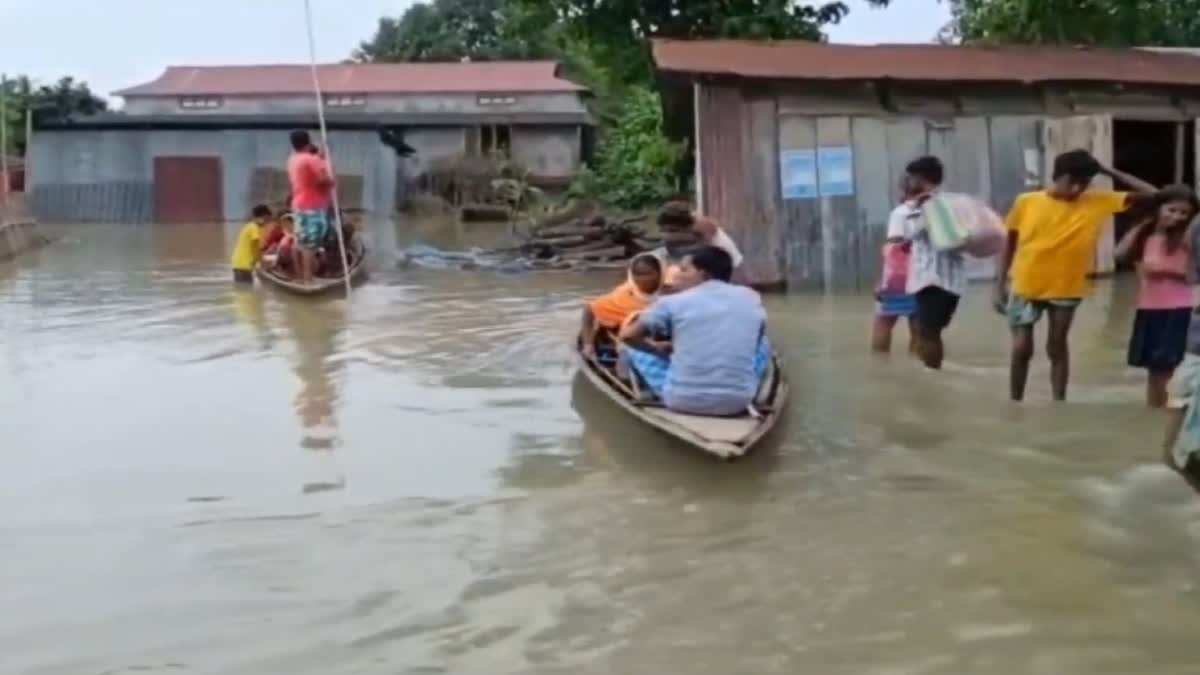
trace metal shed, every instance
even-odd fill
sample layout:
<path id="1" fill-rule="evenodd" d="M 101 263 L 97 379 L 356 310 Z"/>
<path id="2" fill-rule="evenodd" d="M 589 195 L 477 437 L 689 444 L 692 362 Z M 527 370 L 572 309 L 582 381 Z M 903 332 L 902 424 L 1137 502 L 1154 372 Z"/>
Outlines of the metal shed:
<path id="1" fill-rule="evenodd" d="M 1042 186 L 1055 154 L 1073 148 L 1086 148 L 1101 159 L 1158 184 L 1196 181 L 1196 117 L 1200 115 L 1200 60 L 1189 54 L 1138 50 L 920 45 L 849 46 L 802 42 L 655 41 L 653 56 L 668 86 L 690 86 L 694 108 L 697 198 L 701 209 L 719 219 L 745 250 L 748 274 L 758 283 L 804 289 L 863 290 L 876 284 L 887 216 L 898 198 L 897 184 L 907 162 L 926 153 L 940 157 L 947 167 L 946 189 L 980 195 L 1003 214 L 1018 193 Z M 1113 223 L 1095 256 L 1097 273 L 1112 272 Z M 982 261 L 971 271 L 977 278 L 991 275 L 990 261 Z"/>

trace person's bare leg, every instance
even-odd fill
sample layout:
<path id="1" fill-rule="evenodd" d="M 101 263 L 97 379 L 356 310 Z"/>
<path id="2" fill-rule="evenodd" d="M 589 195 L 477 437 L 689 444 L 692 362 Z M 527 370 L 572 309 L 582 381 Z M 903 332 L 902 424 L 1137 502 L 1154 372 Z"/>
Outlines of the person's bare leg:
<path id="1" fill-rule="evenodd" d="M 1170 380 L 1172 375 L 1172 371 L 1151 371 L 1148 373 L 1146 394 L 1147 405 L 1152 408 L 1164 408 L 1168 400 L 1167 385 Z"/>
<path id="2" fill-rule="evenodd" d="M 1164 463 L 1172 469 L 1179 470 L 1174 460 L 1173 452 L 1179 437 L 1186 414 L 1188 408 L 1184 407 L 1182 408 L 1175 408 L 1168 410 L 1167 424 L 1162 456 Z"/>
<path id="3" fill-rule="evenodd" d="M 1033 324 L 1012 327 L 1012 344 L 1010 368 L 1010 395 L 1012 401 L 1019 402 L 1023 400 L 1027 382 L 1030 363 L 1034 354 L 1034 337 Z"/>
<path id="4" fill-rule="evenodd" d="M 1048 319 L 1047 354 L 1051 363 L 1051 378 L 1052 396 L 1055 401 L 1065 401 L 1070 377 L 1070 358 L 1068 337 L 1076 309 L 1072 307 L 1058 307 L 1050 306 L 1047 311 Z"/>
<path id="5" fill-rule="evenodd" d="M 897 317 L 879 316 L 874 316 L 871 344 L 871 348 L 874 353 L 885 354 L 890 353 L 892 338 L 892 334 L 897 321 Z"/>
<path id="6" fill-rule="evenodd" d="M 305 283 L 309 283 L 313 281 L 314 276 L 315 258 L 315 252 L 306 248 L 302 248 L 301 251 L 302 262 L 301 281 Z"/>
<path id="7" fill-rule="evenodd" d="M 914 317 L 910 316 L 907 319 L 908 332 L 909 336 L 908 352 L 913 355 L 918 355 L 918 349 L 919 347 L 916 322 Z"/>
<path id="8" fill-rule="evenodd" d="M 918 323 L 918 355 L 926 367 L 933 370 L 940 370 L 944 359 L 944 347 L 942 339 L 942 331 L 929 329 L 922 327 Z"/>

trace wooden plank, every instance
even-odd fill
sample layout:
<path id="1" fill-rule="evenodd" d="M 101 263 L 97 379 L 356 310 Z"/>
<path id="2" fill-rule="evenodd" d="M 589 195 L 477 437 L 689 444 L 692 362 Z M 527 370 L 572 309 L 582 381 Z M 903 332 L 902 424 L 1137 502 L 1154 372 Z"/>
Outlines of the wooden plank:
<path id="1" fill-rule="evenodd" d="M 963 117 L 955 120 L 955 131 L 951 152 L 954 159 L 954 173 L 956 190 L 973 195 L 986 202 L 991 202 L 991 185 L 989 132 L 987 120 L 981 117 Z M 968 256 L 966 263 L 966 272 L 968 279 L 975 280 L 992 279 L 995 272 L 995 259 L 976 259 Z"/>
<path id="2" fill-rule="evenodd" d="M 898 118 L 888 120 L 886 127 L 888 161 L 890 180 L 893 185 L 898 185 L 904 175 L 906 165 L 913 160 L 928 153 L 924 120 L 913 118 Z"/>
<path id="3" fill-rule="evenodd" d="M 747 277 L 757 283 L 774 286 L 784 281 L 783 259 L 784 226 L 780 208 L 779 145 L 778 117 L 775 96 L 756 96 L 746 100 L 744 160 L 747 172 L 739 178 L 745 182 L 744 190 L 749 199 L 742 209 L 747 220 L 741 230 L 742 239 L 738 242 L 744 251 Z"/>
<path id="4" fill-rule="evenodd" d="M 942 161 L 945 171 L 944 187 L 948 190 L 958 192 L 963 191 L 958 181 L 956 162 L 953 151 L 955 132 L 954 119 L 932 119 L 925 122 L 927 154 L 934 156 Z"/>
<path id="5" fill-rule="evenodd" d="M 1195 150 L 1193 153 L 1193 172 L 1194 187 L 1200 186 L 1200 118 L 1193 120 L 1193 141 Z"/>
<path id="6" fill-rule="evenodd" d="M 848 290 L 857 289 L 858 269 L 858 233 L 860 228 L 856 195 L 846 196 L 821 196 L 820 203 L 822 239 L 825 243 L 822 260 L 824 286 L 828 289 Z M 823 117 L 817 119 L 816 125 L 818 150 L 824 148 L 853 147 L 852 143 L 850 119 L 846 117 Z M 820 173 L 820 161 L 817 169 Z"/>
<path id="7" fill-rule="evenodd" d="M 1033 116 L 995 116 L 990 119 L 989 134 L 991 189 L 991 204 L 1002 214 L 1006 213 L 1017 195 L 1028 190 L 1037 190 L 1042 184 L 1040 157 L 1041 153 L 1038 132 L 1039 117 Z M 1027 156 L 1033 161 L 1027 162 Z"/>
<path id="8" fill-rule="evenodd" d="M 882 264 L 881 250 L 886 237 L 887 220 L 897 201 L 899 193 L 897 184 L 891 180 L 888 163 L 885 123 L 880 118 L 857 117 L 852 120 L 852 132 L 855 161 L 855 176 L 859 229 L 857 257 L 859 261 L 858 276 L 858 289 L 871 289 L 878 283 Z"/>
<path id="9" fill-rule="evenodd" d="M 1185 147 L 1186 123 L 1182 122 L 1178 122 L 1175 126 L 1175 158 L 1174 165 L 1173 182 L 1177 184 L 1182 183 L 1184 179 L 1185 163 Z"/>
<path id="10" fill-rule="evenodd" d="M 823 288 L 822 267 L 824 243 L 822 236 L 819 203 L 817 199 L 782 199 L 785 228 L 784 234 L 787 283 L 790 289 L 811 290 Z M 778 118 L 779 153 L 789 150 L 815 150 L 817 137 L 815 118 L 789 115 Z"/>

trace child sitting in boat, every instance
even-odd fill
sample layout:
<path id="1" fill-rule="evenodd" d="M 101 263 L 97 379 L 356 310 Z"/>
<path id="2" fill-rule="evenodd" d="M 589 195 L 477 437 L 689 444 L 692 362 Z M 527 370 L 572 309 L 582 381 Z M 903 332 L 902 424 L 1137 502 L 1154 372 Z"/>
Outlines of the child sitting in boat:
<path id="1" fill-rule="evenodd" d="M 292 270 L 296 269 L 294 258 L 296 254 L 295 249 L 295 238 L 293 230 L 293 222 L 291 214 L 286 214 L 280 217 L 268 236 L 264 263 L 271 268 L 287 275 L 292 274 Z"/>
<path id="2" fill-rule="evenodd" d="M 611 347 L 613 335 L 627 322 L 635 317 L 638 313 L 652 305 L 662 285 L 663 269 L 660 259 L 648 252 L 637 256 L 630 262 L 626 281 L 609 293 L 586 304 L 583 311 L 580 334 L 581 352 L 586 358 L 597 358 L 597 341 L 607 347 Z"/>
<path id="3" fill-rule="evenodd" d="M 254 278 L 253 271 L 255 267 L 259 262 L 265 249 L 263 244 L 265 236 L 264 230 L 273 218 L 270 208 L 261 204 L 254 207 L 252 211 L 252 219 L 244 225 L 239 234 L 231 259 L 234 281 L 238 283 L 253 283 Z"/>

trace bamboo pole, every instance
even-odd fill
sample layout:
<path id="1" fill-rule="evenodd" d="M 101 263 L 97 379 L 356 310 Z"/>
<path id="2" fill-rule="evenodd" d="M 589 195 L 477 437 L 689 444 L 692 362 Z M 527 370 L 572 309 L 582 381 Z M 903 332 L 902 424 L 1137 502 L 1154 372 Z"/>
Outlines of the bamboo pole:
<path id="1" fill-rule="evenodd" d="M 330 175 L 334 182 L 332 197 L 334 213 L 334 226 L 336 231 L 341 257 L 347 297 L 351 294 L 352 286 L 348 261 L 348 254 L 342 228 L 342 221 L 336 182 L 336 172 L 334 166 L 332 150 L 329 146 L 323 99 L 318 73 L 316 58 L 315 36 L 313 26 L 310 0 L 304 0 L 304 4 L 308 36 L 308 42 L 310 54 L 310 63 L 314 92 L 316 100 L 321 141 Z"/>
<path id="2" fill-rule="evenodd" d="M 0 74 L 0 205 L 7 206 L 10 186 L 8 163 L 8 140 L 7 136 L 8 126 L 7 97 L 7 80 L 5 75 Z"/>
<path id="3" fill-rule="evenodd" d="M 31 178 L 31 164 L 33 132 L 33 124 L 32 120 L 33 114 L 32 105 L 27 105 L 25 113 L 25 149 L 23 158 L 23 189 L 28 194 L 32 183 Z"/>

